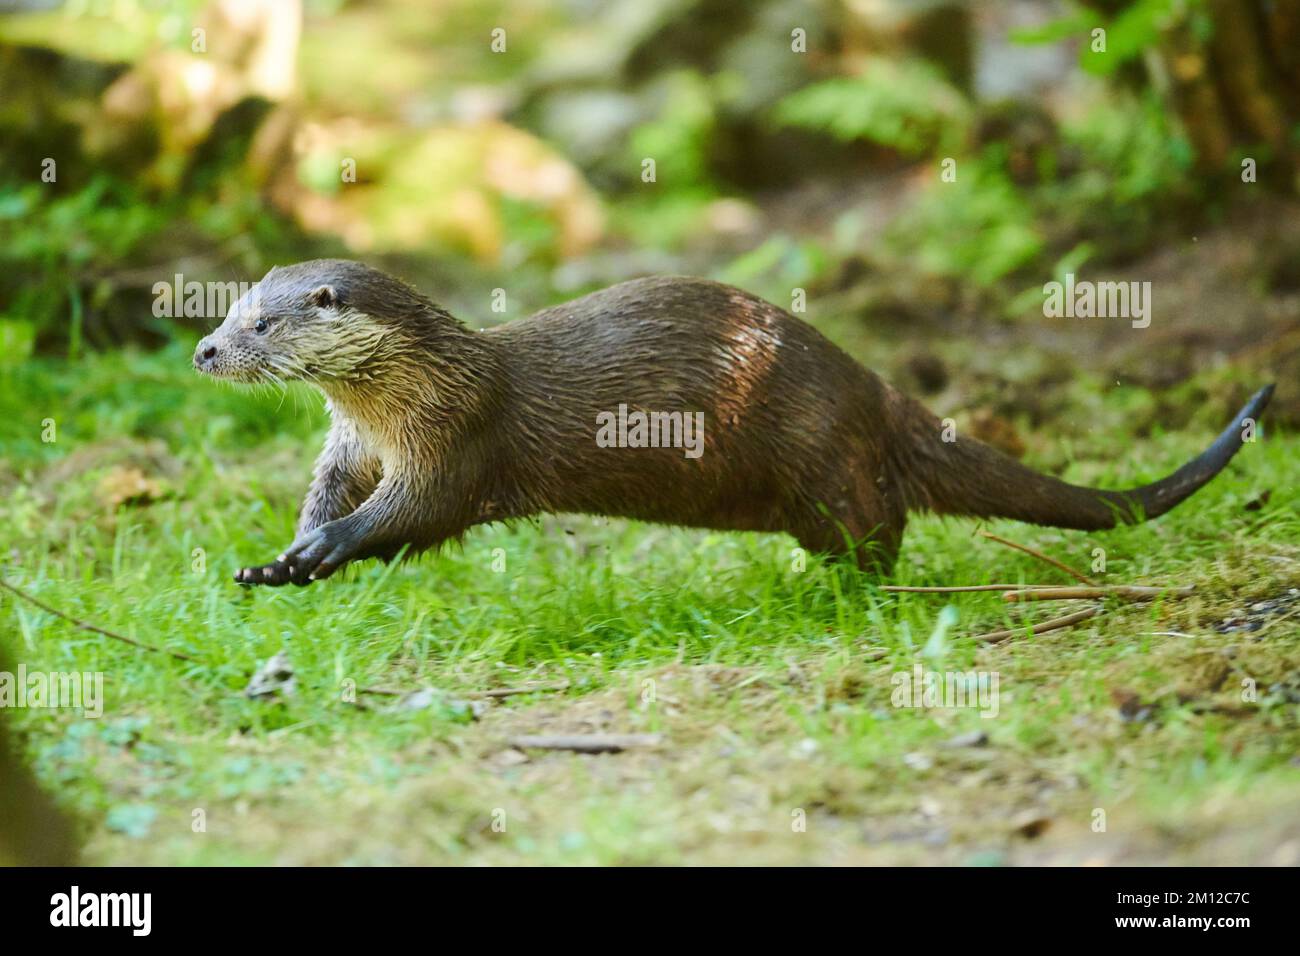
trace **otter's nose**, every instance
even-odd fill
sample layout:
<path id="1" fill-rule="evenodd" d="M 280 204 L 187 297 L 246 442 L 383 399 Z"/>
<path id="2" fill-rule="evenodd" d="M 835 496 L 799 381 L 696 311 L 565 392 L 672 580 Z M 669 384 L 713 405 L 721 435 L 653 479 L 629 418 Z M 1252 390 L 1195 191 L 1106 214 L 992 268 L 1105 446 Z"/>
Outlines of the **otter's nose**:
<path id="1" fill-rule="evenodd" d="M 194 363 L 196 367 L 203 368 L 211 364 L 217 354 L 217 349 L 214 345 L 210 344 L 210 340 L 204 339 L 198 345 L 194 357 Z"/>

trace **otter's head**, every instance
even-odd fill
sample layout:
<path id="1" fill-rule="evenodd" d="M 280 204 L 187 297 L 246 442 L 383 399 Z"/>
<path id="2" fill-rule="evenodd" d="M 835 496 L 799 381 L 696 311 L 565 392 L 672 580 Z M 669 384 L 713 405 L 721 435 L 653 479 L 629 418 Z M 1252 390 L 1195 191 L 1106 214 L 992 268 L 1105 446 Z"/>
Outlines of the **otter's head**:
<path id="1" fill-rule="evenodd" d="M 193 361 L 198 371 L 221 378 L 248 383 L 300 379 L 322 384 L 371 377 L 387 355 L 394 353 L 432 324 L 455 321 L 405 284 L 359 263 L 343 260 L 316 260 L 273 269 L 230 309 L 222 325 L 198 344 Z"/>

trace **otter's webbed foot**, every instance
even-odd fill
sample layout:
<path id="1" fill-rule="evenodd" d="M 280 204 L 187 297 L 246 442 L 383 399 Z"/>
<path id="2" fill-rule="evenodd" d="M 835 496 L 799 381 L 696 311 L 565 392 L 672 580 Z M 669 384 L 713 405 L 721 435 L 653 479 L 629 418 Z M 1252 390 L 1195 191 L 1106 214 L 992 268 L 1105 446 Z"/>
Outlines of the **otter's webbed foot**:
<path id="1" fill-rule="evenodd" d="M 247 585 L 259 584 L 273 586 L 280 586 L 290 582 L 291 577 L 289 564 L 282 562 L 276 561 L 265 565 L 243 568 L 236 572 L 235 581 L 240 584 Z"/>

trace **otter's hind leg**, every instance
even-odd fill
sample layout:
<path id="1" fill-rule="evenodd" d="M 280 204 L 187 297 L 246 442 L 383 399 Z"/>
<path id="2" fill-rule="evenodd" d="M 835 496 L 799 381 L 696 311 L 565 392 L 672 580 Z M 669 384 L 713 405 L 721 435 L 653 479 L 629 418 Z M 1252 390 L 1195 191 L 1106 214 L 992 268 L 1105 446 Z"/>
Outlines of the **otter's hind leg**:
<path id="1" fill-rule="evenodd" d="M 863 478 L 870 472 L 849 467 L 845 469 L 849 477 L 845 480 L 829 482 L 827 493 L 800 509 L 790 530 L 805 548 L 841 558 L 854 560 L 862 570 L 884 577 L 891 574 L 901 544 L 907 516 L 906 511 L 885 488 Z"/>
<path id="2" fill-rule="evenodd" d="M 883 578 L 891 574 L 900 546 L 903 528 L 901 522 L 895 525 L 876 524 L 868 527 L 863 523 L 844 524 L 825 520 L 812 523 L 794 534 L 804 548 L 810 551 L 827 554 L 837 559 L 855 561 L 860 569 Z"/>

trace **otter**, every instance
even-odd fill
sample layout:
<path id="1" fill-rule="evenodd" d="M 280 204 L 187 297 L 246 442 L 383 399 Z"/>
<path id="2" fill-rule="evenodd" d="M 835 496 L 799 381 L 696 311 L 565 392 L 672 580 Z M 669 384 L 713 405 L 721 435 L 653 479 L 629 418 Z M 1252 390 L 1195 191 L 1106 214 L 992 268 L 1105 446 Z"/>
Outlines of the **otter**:
<path id="1" fill-rule="evenodd" d="M 327 578 L 349 562 L 414 554 L 460 537 L 474 525 L 551 513 L 584 513 L 711 529 L 789 533 L 807 550 L 850 559 L 866 570 L 890 574 L 910 511 L 1006 519 L 1091 532 L 1160 516 L 1187 498 L 1224 468 L 1271 397 L 1273 385 L 1258 391 L 1206 451 L 1162 480 L 1127 491 L 1090 490 L 1040 473 L 970 437 L 946 435 L 938 417 L 861 366 L 806 322 L 742 290 L 699 278 L 659 277 L 632 280 L 488 330 L 474 332 L 407 284 L 355 261 L 319 260 L 273 269 L 231 308 L 222 325 L 198 344 L 193 365 L 207 375 L 242 382 L 304 380 L 323 392 L 332 421 L 290 545 L 273 562 L 237 571 L 240 584 L 301 585 Z M 646 416 L 676 426 L 701 414 L 704 428 L 697 454 L 685 453 L 672 426 L 645 436 Z"/>

